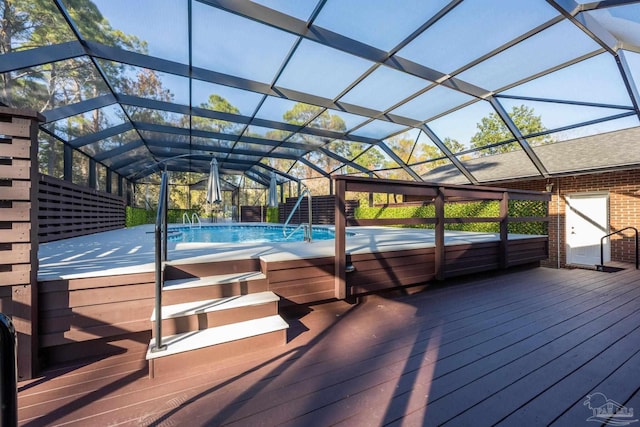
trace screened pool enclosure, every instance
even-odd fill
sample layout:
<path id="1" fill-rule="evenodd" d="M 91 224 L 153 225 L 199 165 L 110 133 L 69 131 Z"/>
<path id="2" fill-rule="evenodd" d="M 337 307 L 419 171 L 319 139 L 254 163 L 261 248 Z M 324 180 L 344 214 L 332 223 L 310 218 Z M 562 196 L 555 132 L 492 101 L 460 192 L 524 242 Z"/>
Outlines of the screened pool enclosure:
<path id="1" fill-rule="evenodd" d="M 531 292 L 563 322 L 576 319 L 555 295 L 588 290 L 620 300 L 620 305 L 587 295 L 574 306 L 607 340 L 594 341 L 580 333 L 567 356 L 584 343 L 606 369 L 585 365 L 554 373 L 558 383 L 577 372 L 610 374 L 637 358 L 637 346 L 626 344 L 617 364 L 596 356 L 617 349 L 609 338 L 632 337 L 638 323 L 617 318 L 639 314 L 624 285 L 581 271 L 541 271 L 535 267 L 571 265 L 574 243 L 565 237 L 573 228 L 566 196 L 608 192 L 596 200 L 604 219 L 592 233 L 636 229 L 640 171 L 640 0 L 503 0 L 0 0 L 0 311 L 13 318 L 18 336 L 18 380 L 45 376 L 21 389 L 20 423 L 60 424 L 80 420 L 82 424 L 127 423 L 185 423 L 173 416 L 202 399 L 191 383 L 184 400 L 149 398 L 170 375 L 206 369 L 230 356 L 246 356 L 255 373 L 271 369 L 257 360 L 261 349 L 321 348 L 326 334 L 306 335 L 304 315 L 290 332 L 286 313 L 312 313 L 308 306 L 338 307 L 366 297 L 417 291 L 440 295 L 445 281 L 505 273 L 506 280 L 480 280 L 481 287 L 500 291 L 471 302 L 480 293 L 447 297 L 457 312 L 466 299 L 473 310 L 496 298 L 520 298 L 529 310 Z M 181 220 L 202 228 L 199 215 L 213 222 L 225 215 L 244 222 L 272 222 L 307 227 L 306 242 L 177 242 L 167 237 Z M 377 336 L 406 336 L 412 362 L 391 360 L 384 368 L 429 360 L 427 385 L 435 381 L 430 348 L 438 349 L 452 318 L 438 306 L 408 304 L 416 323 L 367 314 L 387 329 Z M 545 393 L 552 385 L 513 394 L 546 409 L 545 395 L 565 411 L 580 400 L 583 392 L 572 386 L 570 393 Z M 46 370 L 82 365 L 69 395 Z M 217 399 L 200 414 L 218 426 L 236 411 Z M 619 235 L 609 246 L 616 269 L 628 261 L 630 239 Z M 493 403 L 498 393 L 470 377 L 465 393 Z M 319 389 L 353 408 L 367 408 L 319 383 Z M 415 401 L 424 407 L 442 382 L 432 389 L 416 388 Z M 372 359 L 331 359 L 343 366 L 369 366 Z M 330 240 L 310 239 L 320 223 L 334 234 Z M 410 372 L 401 370 L 387 389 L 395 392 Z M 499 337 L 530 328 L 498 325 Z M 401 412 L 410 407 L 389 397 L 387 407 Z M 529 280 L 507 275 L 521 268 L 532 272 Z M 563 287 L 539 293 L 547 278 Z M 220 195 L 210 189 L 208 178 L 218 175 Z M 626 380 L 630 391 L 621 400 L 638 395 L 637 384 Z M 630 270 L 617 276 L 633 283 L 638 273 Z M 516 369 L 520 373 L 539 372 L 534 363 Z M 604 303 L 611 315 L 591 316 Z M 309 415 L 325 409 L 299 404 Z M 291 402 L 312 394 L 291 392 Z M 469 401 L 458 408 L 484 409 Z M 426 330 L 416 322 L 435 320 Z M 343 348 L 333 336 L 329 348 Z M 145 392 L 128 386 L 145 383 Z M 257 388 L 242 385 L 241 395 Z M 289 363 L 278 356 L 268 363 Z M 504 320 L 522 322 L 520 314 Z M 167 204 L 176 221 L 168 221 Z M 299 218 L 288 221 L 296 207 Z M 526 358 L 510 353 L 520 364 Z"/>

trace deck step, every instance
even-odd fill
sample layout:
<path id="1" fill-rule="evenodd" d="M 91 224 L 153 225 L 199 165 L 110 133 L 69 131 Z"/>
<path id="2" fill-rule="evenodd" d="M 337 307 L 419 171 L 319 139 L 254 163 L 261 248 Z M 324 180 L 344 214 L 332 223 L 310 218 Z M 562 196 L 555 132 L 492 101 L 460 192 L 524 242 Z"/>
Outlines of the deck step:
<path id="1" fill-rule="evenodd" d="M 196 301 L 163 306 L 162 311 L 162 335 L 172 335 L 184 333 L 266 317 L 278 314 L 280 298 L 271 291 L 259 292 L 259 293 Z M 156 320 L 155 308 L 150 319 L 154 324 Z"/>
<path id="2" fill-rule="evenodd" d="M 163 289 L 163 305 L 170 305 L 201 301 L 263 292 L 269 290 L 268 281 L 266 275 L 257 271 L 251 271 L 249 272 L 223 274 L 200 277 L 192 277 L 170 280 L 166 280 Z"/>
<path id="3" fill-rule="evenodd" d="M 160 375 L 169 374 L 178 375 L 188 370 L 215 363 L 215 361 L 254 351 L 286 344 L 286 331 L 289 326 L 279 314 L 266 317 L 190 332 L 163 337 L 162 344 L 167 346 L 166 350 L 155 352 L 151 352 L 155 345 L 155 338 L 151 339 L 146 355 L 149 365 L 149 373 L 152 378 Z"/>
<path id="4" fill-rule="evenodd" d="M 205 300 L 162 306 L 162 319 L 168 319 L 191 316 L 218 311 L 235 309 L 271 303 L 281 300 L 277 295 L 270 291 L 264 291 L 264 292 Z M 154 307 L 150 320 L 156 322 L 156 313 Z"/>
<path id="5" fill-rule="evenodd" d="M 613 266 L 603 265 L 596 265 L 596 271 L 602 272 L 613 273 L 621 271 L 625 269 L 626 268 Z"/>
<path id="6" fill-rule="evenodd" d="M 163 345 L 167 346 L 166 350 L 158 352 L 152 352 L 151 350 L 155 345 L 155 338 L 150 339 L 149 349 L 146 355 L 146 359 L 148 360 L 194 350 L 215 345 L 238 340 L 279 330 L 283 330 L 289 327 L 288 323 L 279 315 L 274 315 L 268 317 L 246 321 L 218 327 L 210 328 L 195 332 L 186 333 L 163 337 Z"/>
<path id="7" fill-rule="evenodd" d="M 252 280 L 261 280 L 266 279 L 266 276 L 260 272 L 255 271 L 251 272 L 224 274 L 202 277 L 193 277 L 181 279 L 174 279 L 165 281 L 163 289 L 165 291 L 215 285 L 247 281 Z"/>
<path id="8" fill-rule="evenodd" d="M 165 279 L 168 280 L 209 276 L 214 274 L 218 275 L 229 274 L 238 274 L 251 271 L 259 271 L 261 267 L 260 259 L 241 259 L 221 261 L 207 261 L 201 262 L 191 261 L 187 262 L 175 261 L 168 261 L 166 265 L 165 274 Z"/>

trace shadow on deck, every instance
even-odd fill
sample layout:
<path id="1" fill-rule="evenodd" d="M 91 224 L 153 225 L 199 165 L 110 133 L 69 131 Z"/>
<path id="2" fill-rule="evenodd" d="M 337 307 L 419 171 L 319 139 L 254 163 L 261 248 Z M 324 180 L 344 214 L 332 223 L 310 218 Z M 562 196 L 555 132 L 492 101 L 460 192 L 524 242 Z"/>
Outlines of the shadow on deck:
<path id="1" fill-rule="evenodd" d="M 609 274 L 590 270 L 518 269 L 453 280 L 409 293 L 368 296 L 355 305 L 338 302 L 310 307 L 289 316 L 289 344 L 257 354 L 247 354 L 198 371 L 189 370 L 168 378 L 149 380 L 143 350 L 48 371 L 40 378 L 19 384 L 19 423 L 23 426 L 58 425 L 231 425 L 244 426 L 267 425 L 289 426 L 458 425 L 582 425 L 595 414 L 601 395 L 629 408 L 640 409 L 640 272 L 629 265 L 623 270 Z"/>

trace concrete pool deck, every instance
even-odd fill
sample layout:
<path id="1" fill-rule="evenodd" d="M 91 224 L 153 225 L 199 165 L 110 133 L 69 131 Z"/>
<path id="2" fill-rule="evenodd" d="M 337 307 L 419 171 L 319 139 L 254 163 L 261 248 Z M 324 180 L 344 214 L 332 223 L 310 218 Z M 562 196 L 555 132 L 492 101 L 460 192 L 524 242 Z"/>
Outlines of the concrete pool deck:
<path id="1" fill-rule="evenodd" d="M 154 271 L 154 225 L 143 225 L 135 227 L 104 232 L 52 242 L 40 244 L 38 281 L 148 272 Z M 300 242 L 252 243 L 190 243 L 168 242 L 168 259 L 172 264 L 256 258 L 272 261 L 333 256 L 335 248 L 334 240 L 319 240 L 309 243 Z M 358 234 L 346 238 L 346 252 L 352 254 L 393 251 L 434 246 L 434 230 L 385 227 L 347 227 L 347 231 Z M 481 233 L 446 231 L 445 244 L 451 245 L 495 241 L 499 240 L 499 233 Z M 540 236 L 509 234 L 509 240 Z M 256 223 L 246 224 L 241 225 L 275 225 Z M 334 226 L 318 226 L 332 229 Z M 182 224 L 171 224 L 170 227 Z M 231 225 L 227 223 L 218 226 Z"/>

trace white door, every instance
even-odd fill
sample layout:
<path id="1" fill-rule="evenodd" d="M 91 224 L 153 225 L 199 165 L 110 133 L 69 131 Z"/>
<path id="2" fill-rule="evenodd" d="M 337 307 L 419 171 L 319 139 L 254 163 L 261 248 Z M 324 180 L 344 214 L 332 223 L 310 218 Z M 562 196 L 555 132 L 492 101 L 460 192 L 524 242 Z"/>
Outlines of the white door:
<path id="1" fill-rule="evenodd" d="M 609 233 L 608 194 L 575 194 L 567 197 L 566 218 L 566 249 L 567 263 L 593 266 L 600 264 L 600 246 L 601 238 Z M 603 243 L 604 262 L 610 261 L 610 248 L 608 237 Z"/>

